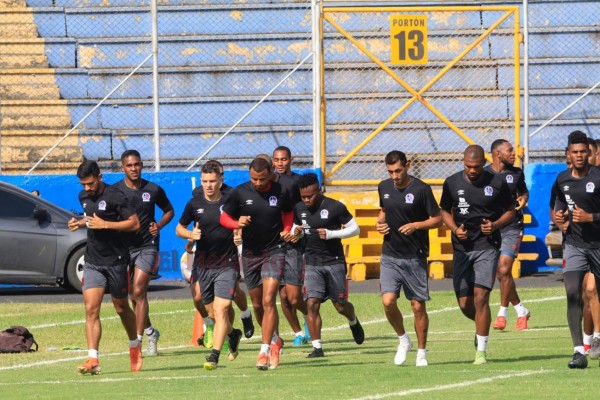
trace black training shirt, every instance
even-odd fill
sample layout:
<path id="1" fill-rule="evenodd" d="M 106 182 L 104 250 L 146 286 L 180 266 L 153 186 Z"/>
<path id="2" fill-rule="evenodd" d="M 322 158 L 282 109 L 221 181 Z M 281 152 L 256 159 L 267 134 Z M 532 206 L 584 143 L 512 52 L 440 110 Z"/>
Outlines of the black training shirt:
<path id="1" fill-rule="evenodd" d="M 505 181 L 514 200 L 515 207 L 519 206 L 517 199 L 519 195 L 527 192 L 527 188 L 523 171 L 521 168 L 508 165 L 502 172 L 498 172 L 493 169 L 491 163 L 484 168 L 484 169 L 494 174 L 500 175 Z M 523 211 L 521 209 L 516 211 L 515 220 L 501 229 L 504 231 L 507 230 L 523 230 Z"/>
<path id="2" fill-rule="evenodd" d="M 124 232 L 107 229 L 87 229 L 87 243 L 85 257 L 85 261 L 96 266 L 107 266 L 128 264 L 130 259 L 128 246 L 127 242 L 124 238 Z M 106 221 L 115 222 L 126 220 L 134 214 L 133 210 L 130 206 L 125 195 L 117 187 L 106 185 L 102 193 L 96 196 L 90 196 L 84 191 L 79 192 L 79 200 L 84 212 L 84 217 L 95 215 Z"/>
<path id="3" fill-rule="evenodd" d="M 380 207 L 385 211 L 386 221 L 390 229 L 389 233 L 384 236 L 384 240 L 382 253 L 395 258 L 426 258 L 429 254 L 429 245 L 428 230 L 418 230 L 410 235 L 401 234 L 398 230 L 401 226 L 412 222 L 423 221 L 440 214 L 440 209 L 433 195 L 431 187 L 419 179 L 412 177 L 412 181 L 408 186 L 402 189 L 396 188 L 392 179 L 386 179 L 377 186 L 380 200 Z"/>
<path id="4" fill-rule="evenodd" d="M 480 229 L 484 218 L 494 222 L 506 211 L 513 208 L 514 201 L 506 183 L 500 176 L 484 170 L 477 182 L 470 182 L 463 171 L 454 174 L 446 179 L 444 183 L 440 205 L 443 210 L 451 213 L 457 226 L 463 224 L 468 232 L 468 237 L 467 241 L 460 241 L 452 232 L 452 242 L 455 250 L 464 251 L 482 250 L 499 248 L 501 243 L 500 231 L 496 230 L 490 235 L 484 235 Z"/>

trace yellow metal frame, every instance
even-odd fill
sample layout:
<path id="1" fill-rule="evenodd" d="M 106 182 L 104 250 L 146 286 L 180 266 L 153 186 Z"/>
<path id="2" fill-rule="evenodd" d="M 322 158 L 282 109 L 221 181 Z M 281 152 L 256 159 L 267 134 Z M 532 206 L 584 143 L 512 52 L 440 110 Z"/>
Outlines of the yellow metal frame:
<path id="1" fill-rule="evenodd" d="M 320 37 L 323 38 L 323 21 L 325 20 L 329 23 L 392 78 L 413 96 L 360 143 L 328 171 L 326 169 L 326 132 L 324 74 L 325 68 L 324 64 L 323 44 L 321 44 L 321 97 L 322 101 L 321 116 L 322 129 L 321 144 L 321 162 L 324 179 L 328 185 L 376 185 L 380 181 L 366 180 L 330 180 L 329 178 L 416 101 L 420 102 L 468 144 L 476 144 L 461 129 L 456 126 L 424 98 L 423 94 L 436 83 L 467 54 L 487 37 L 501 24 L 512 15 L 514 16 L 514 62 L 515 132 L 514 145 L 518 154 L 522 153 L 520 145 L 520 79 L 519 66 L 521 41 L 519 19 L 519 7 L 513 6 L 417 7 L 325 7 L 321 5 L 320 20 Z M 326 14 L 340 12 L 348 13 L 353 12 L 373 13 L 378 12 L 447 12 L 449 11 L 506 11 L 503 15 L 483 33 L 448 64 L 418 92 L 396 74 L 372 53 L 361 44 L 349 33 Z M 444 179 L 430 179 L 425 182 L 434 185 L 443 184 Z M 491 162 L 491 155 L 486 152 L 486 159 Z M 520 166 L 520 157 L 517 157 L 516 165 Z"/>

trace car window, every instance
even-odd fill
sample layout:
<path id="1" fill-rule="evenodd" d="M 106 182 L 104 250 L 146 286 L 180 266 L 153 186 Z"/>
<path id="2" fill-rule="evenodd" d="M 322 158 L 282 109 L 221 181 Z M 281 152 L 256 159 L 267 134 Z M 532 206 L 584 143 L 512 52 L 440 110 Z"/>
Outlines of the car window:
<path id="1" fill-rule="evenodd" d="M 33 218 L 33 215 L 35 207 L 35 203 L 24 198 L 9 192 L 0 190 L 0 218 Z"/>

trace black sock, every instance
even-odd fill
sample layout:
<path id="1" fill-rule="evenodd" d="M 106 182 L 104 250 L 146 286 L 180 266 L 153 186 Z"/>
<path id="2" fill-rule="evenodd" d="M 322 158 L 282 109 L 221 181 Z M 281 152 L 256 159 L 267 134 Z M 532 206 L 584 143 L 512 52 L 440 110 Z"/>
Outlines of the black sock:
<path id="1" fill-rule="evenodd" d="M 212 349 L 211 351 L 211 355 L 215 357 L 216 357 L 217 361 L 219 358 L 220 354 L 220 350 Z"/>

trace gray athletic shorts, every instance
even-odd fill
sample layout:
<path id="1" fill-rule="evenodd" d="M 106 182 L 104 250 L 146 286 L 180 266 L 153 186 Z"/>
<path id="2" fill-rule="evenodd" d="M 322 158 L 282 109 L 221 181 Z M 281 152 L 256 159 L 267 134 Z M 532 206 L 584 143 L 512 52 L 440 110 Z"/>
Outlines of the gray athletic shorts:
<path id="1" fill-rule="evenodd" d="M 129 282 L 128 277 L 128 265 L 126 264 L 113 266 L 98 266 L 85 262 L 83 271 L 82 286 L 83 291 L 94 288 L 103 288 L 115 298 L 123 298 L 128 296 L 128 286 Z"/>
<path id="2" fill-rule="evenodd" d="M 200 285 L 201 295 L 202 299 L 205 304 L 209 304 L 213 302 L 215 297 L 229 300 L 233 300 L 235 292 L 237 280 L 239 275 L 239 271 L 237 262 L 225 268 L 217 269 L 198 268 L 198 277 Z"/>
<path id="3" fill-rule="evenodd" d="M 262 285 L 262 278 L 273 278 L 277 279 L 281 282 L 284 276 L 285 260 L 285 252 L 282 248 L 263 254 L 265 255 L 242 255 L 242 260 L 245 282 L 248 289 L 252 289 L 261 285 Z"/>
<path id="4" fill-rule="evenodd" d="M 333 264 L 335 265 L 320 266 L 306 265 L 304 285 L 304 299 L 315 298 L 325 301 L 329 299 L 338 303 L 343 304 L 347 302 L 348 296 L 347 270 L 345 263 Z"/>
<path id="5" fill-rule="evenodd" d="M 496 276 L 499 252 L 497 249 L 487 249 L 487 250 L 463 252 L 464 251 L 454 251 L 453 272 L 453 277 L 454 289 L 457 297 L 473 296 L 475 286 L 481 287 L 492 290 Z"/>
<path id="6" fill-rule="evenodd" d="M 564 247 L 563 258 L 564 267 L 563 272 L 582 271 L 586 272 L 591 271 L 596 275 L 600 277 L 600 249 L 596 248 L 592 249 L 582 248 L 565 243 Z"/>
<path id="7" fill-rule="evenodd" d="M 130 269 L 132 276 L 134 268 L 139 269 L 152 276 L 158 273 L 159 262 L 159 258 L 158 249 L 155 247 L 146 247 L 139 249 L 135 249 L 130 252 L 130 266 L 135 267 Z"/>
<path id="8" fill-rule="evenodd" d="M 418 258 L 408 259 L 396 258 L 386 255 L 382 255 L 380 265 L 380 290 L 382 294 L 389 293 L 394 293 L 398 298 L 400 294 L 400 290 L 404 287 L 405 296 L 408 300 L 425 301 L 430 300 L 428 287 L 427 264 L 427 260 Z"/>
<path id="9" fill-rule="evenodd" d="M 304 270 L 303 253 L 299 249 L 291 247 L 287 247 L 285 254 L 285 264 L 284 277 L 280 282 L 281 286 L 286 285 L 303 286 L 304 282 Z"/>
<path id="10" fill-rule="evenodd" d="M 507 230 L 501 230 L 501 239 L 502 241 L 500 249 L 500 254 L 505 255 L 514 259 L 517 257 L 523 235 L 522 231 L 515 229 L 511 229 Z"/>

